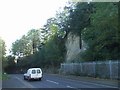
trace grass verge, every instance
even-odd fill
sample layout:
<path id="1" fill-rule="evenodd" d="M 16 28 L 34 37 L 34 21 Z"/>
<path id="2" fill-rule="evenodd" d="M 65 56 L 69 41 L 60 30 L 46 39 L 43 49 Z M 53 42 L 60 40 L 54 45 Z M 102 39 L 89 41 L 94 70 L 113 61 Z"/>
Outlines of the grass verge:
<path id="1" fill-rule="evenodd" d="M 8 75 L 6 74 L 1 74 L 0 72 L 0 80 L 5 80 L 9 79 Z"/>

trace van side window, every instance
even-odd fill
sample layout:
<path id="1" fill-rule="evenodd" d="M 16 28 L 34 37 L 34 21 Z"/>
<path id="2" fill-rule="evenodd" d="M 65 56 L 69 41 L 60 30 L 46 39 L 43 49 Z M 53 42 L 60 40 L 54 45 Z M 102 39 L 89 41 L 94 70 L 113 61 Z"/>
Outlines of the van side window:
<path id="1" fill-rule="evenodd" d="M 37 70 L 37 73 L 40 73 L 40 70 Z"/>
<path id="2" fill-rule="evenodd" d="M 32 70 L 32 74 L 35 74 L 36 72 L 36 70 Z"/>

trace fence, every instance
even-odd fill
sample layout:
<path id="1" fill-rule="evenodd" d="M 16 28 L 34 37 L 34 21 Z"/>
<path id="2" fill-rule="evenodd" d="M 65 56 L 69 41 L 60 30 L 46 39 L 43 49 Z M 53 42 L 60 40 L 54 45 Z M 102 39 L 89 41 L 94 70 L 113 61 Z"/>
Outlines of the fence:
<path id="1" fill-rule="evenodd" d="M 119 60 L 114 61 L 110 60 L 108 61 L 104 61 L 90 62 L 76 63 L 63 63 L 61 64 L 60 73 L 67 74 L 72 74 L 84 76 L 89 76 L 103 78 L 118 79 L 120 79 L 119 74 L 120 74 L 119 71 Z"/>

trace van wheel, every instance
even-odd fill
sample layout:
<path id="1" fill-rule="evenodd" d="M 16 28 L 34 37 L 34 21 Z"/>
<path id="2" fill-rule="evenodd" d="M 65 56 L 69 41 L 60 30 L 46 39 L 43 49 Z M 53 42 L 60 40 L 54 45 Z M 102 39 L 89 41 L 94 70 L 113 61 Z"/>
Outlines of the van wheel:
<path id="1" fill-rule="evenodd" d="M 26 80 L 25 76 L 24 75 L 24 80 Z"/>
<path id="2" fill-rule="evenodd" d="M 28 81 L 31 81 L 31 79 L 32 78 L 28 77 Z"/>
<path id="3" fill-rule="evenodd" d="M 41 78 L 37 79 L 40 81 L 41 81 Z"/>

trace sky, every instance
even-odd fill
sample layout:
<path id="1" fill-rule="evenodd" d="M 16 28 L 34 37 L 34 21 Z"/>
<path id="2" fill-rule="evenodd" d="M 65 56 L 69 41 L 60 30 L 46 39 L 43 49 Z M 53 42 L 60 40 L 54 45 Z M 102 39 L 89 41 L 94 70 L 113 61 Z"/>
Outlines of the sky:
<path id="1" fill-rule="evenodd" d="M 56 13 L 56 11 L 58 11 L 60 7 L 63 7 L 67 4 L 65 3 L 69 0 L 0 0 L 0 36 L 5 42 L 6 44 L 7 54 L 9 50 L 13 42 L 14 42 L 18 39 L 19 39 L 30 30 L 33 29 L 38 29 L 42 27 L 46 22 L 48 18 L 54 17 Z"/>

